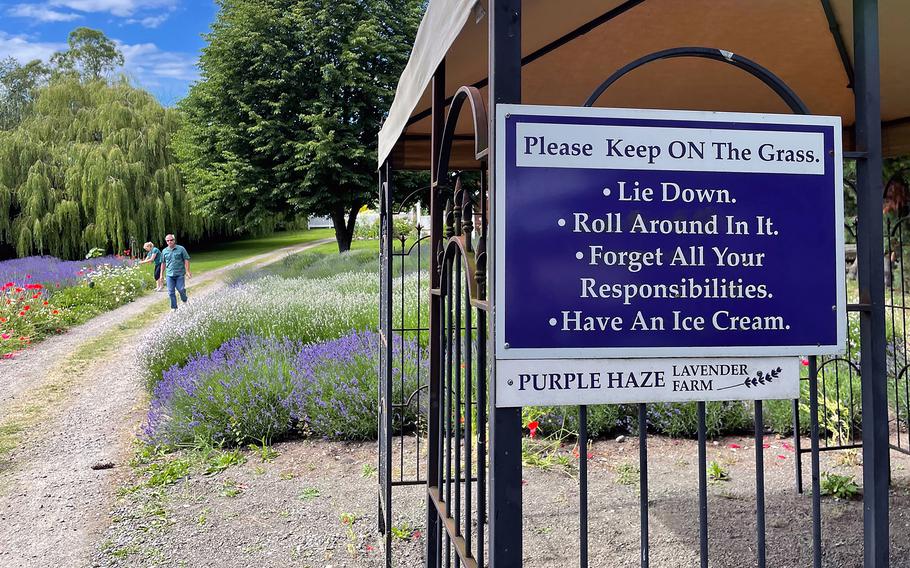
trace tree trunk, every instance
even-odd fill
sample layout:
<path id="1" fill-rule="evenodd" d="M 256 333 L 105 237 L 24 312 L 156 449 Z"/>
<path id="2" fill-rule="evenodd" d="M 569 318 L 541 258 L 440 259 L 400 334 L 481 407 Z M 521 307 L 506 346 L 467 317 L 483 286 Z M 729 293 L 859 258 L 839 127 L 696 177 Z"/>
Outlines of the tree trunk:
<path id="1" fill-rule="evenodd" d="M 340 253 L 350 250 L 357 216 L 360 206 L 354 206 L 346 219 L 344 208 L 339 208 L 332 212 L 331 218 L 332 218 L 336 241 Z"/>

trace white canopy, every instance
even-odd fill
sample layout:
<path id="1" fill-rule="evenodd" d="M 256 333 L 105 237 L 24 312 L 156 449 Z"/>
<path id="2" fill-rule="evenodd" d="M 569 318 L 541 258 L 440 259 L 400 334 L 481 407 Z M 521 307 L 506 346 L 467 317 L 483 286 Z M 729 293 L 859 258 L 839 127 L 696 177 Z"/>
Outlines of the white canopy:
<path id="1" fill-rule="evenodd" d="M 524 0 L 522 17 L 523 103 L 533 104 L 580 105 L 603 80 L 624 65 L 651 52 L 674 47 L 707 47 L 723 49 L 747 57 L 780 76 L 815 114 L 842 116 L 845 126 L 845 146 L 850 149 L 854 107 L 852 87 L 852 0 L 585 0 Z M 408 63 L 402 75 L 389 114 L 379 136 L 379 163 L 391 157 L 393 167 L 421 169 L 429 167 L 429 84 L 435 70 L 445 58 L 447 96 L 464 84 L 485 88 L 488 68 L 487 0 L 432 0 L 422 21 Z M 768 88 L 746 72 L 717 62 L 699 59 L 670 59 L 649 64 L 621 79 L 598 100 L 597 106 L 787 113 L 789 108 Z M 880 0 L 883 147 L 888 155 L 910 153 L 910 2 L 905 0 Z M 453 167 L 470 167 L 474 162 L 468 141 L 455 147 Z M 472 135 L 471 123 L 466 119 L 456 134 Z"/>

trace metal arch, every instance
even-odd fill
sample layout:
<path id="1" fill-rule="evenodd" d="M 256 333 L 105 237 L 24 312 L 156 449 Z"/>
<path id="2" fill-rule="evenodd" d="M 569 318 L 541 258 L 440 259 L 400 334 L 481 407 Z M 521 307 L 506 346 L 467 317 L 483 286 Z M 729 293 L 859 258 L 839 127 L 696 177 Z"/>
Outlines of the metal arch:
<path id="1" fill-rule="evenodd" d="M 476 271 L 476 263 L 473 251 L 468 250 L 462 238 L 455 236 L 449 238 L 444 248 L 441 276 L 444 282 L 448 274 L 448 269 L 449 261 L 456 261 L 456 255 L 460 255 L 464 272 L 463 276 L 467 282 L 469 289 L 472 301 L 477 301 L 481 300 L 478 296 L 478 284 L 475 277 Z M 444 297 L 447 295 L 445 290 L 441 290 L 441 296 Z"/>
<path id="2" fill-rule="evenodd" d="M 442 137 L 437 170 L 435 179 L 442 183 L 447 176 L 457 122 L 465 101 L 470 103 L 473 121 L 475 148 L 475 158 L 479 161 L 483 160 L 487 154 L 488 148 L 488 122 L 486 108 L 478 88 L 471 86 L 462 86 L 455 92 L 447 115 Z"/>
<path id="3" fill-rule="evenodd" d="M 399 256 L 409 256 L 411 253 L 421 242 L 430 238 L 430 234 L 426 234 L 418 239 L 408 247 L 406 253 L 403 247 L 397 251 L 393 251 L 392 255 Z M 402 235 L 398 237 L 399 243 L 407 238 Z M 422 230 L 424 227 L 417 226 Z"/>
<path id="4" fill-rule="evenodd" d="M 894 381 L 900 381 L 902 376 L 906 374 L 909 369 L 910 371 L 910 364 L 905 364 L 900 370 L 895 377 Z M 903 380 L 907 380 L 906 378 Z"/>
<path id="5" fill-rule="evenodd" d="M 848 364 L 860 377 L 861 375 L 860 367 L 854 362 L 852 360 L 841 357 L 836 357 L 829 359 L 825 360 L 822 364 L 818 366 L 817 372 L 821 373 L 820 372 L 827 366 L 831 363 L 843 362 Z"/>
<path id="6" fill-rule="evenodd" d="M 397 213 L 403 213 L 405 206 L 413 196 L 417 195 L 418 193 L 426 190 L 431 188 L 433 186 L 424 186 L 416 189 L 406 196 L 401 202 L 398 207 Z"/>
<path id="7" fill-rule="evenodd" d="M 614 73 L 596 89 L 583 105 L 587 107 L 593 106 L 596 101 L 611 85 L 630 72 L 646 64 L 663 59 L 690 57 L 708 59 L 732 65 L 749 73 L 763 82 L 777 94 L 790 108 L 795 114 L 810 114 L 808 107 L 801 100 L 782 80 L 769 70 L 749 59 L 731 52 L 714 48 L 696 47 L 680 47 L 658 51 L 642 57 L 626 65 Z"/>

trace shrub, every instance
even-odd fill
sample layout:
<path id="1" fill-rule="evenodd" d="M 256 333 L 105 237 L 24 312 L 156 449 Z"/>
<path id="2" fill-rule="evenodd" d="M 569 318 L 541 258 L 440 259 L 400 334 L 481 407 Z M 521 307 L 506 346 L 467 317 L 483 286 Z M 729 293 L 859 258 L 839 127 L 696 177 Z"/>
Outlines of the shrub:
<path id="1" fill-rule="evenodd" d="M 687 403 L 656 403 L 648 405 L 648 418 L 649 428 L 656 432 L 672 436 L 697 436 L 697 402 Z M 729 401 L 717 402 L 706 402 L 706 432 L 709 437 L 716 437 L 723 434 L 741 431 L 751 427 L 753 423 L 752 404 L 740 401 Z"/>
<path id="2" fill-rule="evenodd" d="M 248 334 L 269 338 L 284 338 L 309 343 L 338 338 L 352 330 L 376 329 L 378 325 L 379 280 L 370 272 L 353 272 L 322 279 L 264 277 L 257 280 L 214 292 L 202 302 L 192 302 L 182 309 L 165 317 L 147 336 L 147 342 L 156 347 L 142 354 L 148 389 L 153 389 L 165 369 L 183 364 L 195 355 L 203 355 L 213 352 L 226 342 L 241 335 Z M 403 284 L 408 287 L 405 326 L 417 325 L 417 275 L 410 275 Z"/>
<path id="3" fill-rule="evenodd" d="M 110 265 L 102 265 L 83 274 L 82 280 L 79 284 L 56 291 L 51 296 L 51 303 L 60 308 L 66 325 L 77 325 L 99 314 L 133 301 L 146 290 L 153 286 L 154 282 L 148 271 L 138 266 Z"/>
<path id="4" fill-rule="evenodd" d="M 375 437 L 377 426 L 378 354 L 378 335 L 372 332 L 356 332 L 334 340 L 308 345 L 295 341 L 246 335 L 230 340 L 209 355 L 194 357 L 183 367 L 170 368 L 156 387 L 144 429 L 144 437 L 152 444 L 176 445 L 201 443 L 240 445 L 252 442 L 269 441 L 285 437 L 295 429 L 302 434 L 330 439 L 366 439 Z M 419 346 L 416 342 L 395 343 L 395 361 L 402 360 L 400 349 L 404 349 L 405 393 L 417 388 Z M 396 428 L 411 428 L 417 421 L 414 408 Z M 421 366 L 427 361 L 427 353 L 420 353 Z M 424 367 L 419 373 L 426 376 Z"/>
<path id="5" fill-rule="evenodd" d="M 855 477 L 851 475 L 847 476 L 826 472 L 821 474 L 820 487 L 820 493 L 823 495 L 830 495 L 840 499 L 848 500 L 856 497 L 859 493 L 859 487 L 855 482 Z"/>

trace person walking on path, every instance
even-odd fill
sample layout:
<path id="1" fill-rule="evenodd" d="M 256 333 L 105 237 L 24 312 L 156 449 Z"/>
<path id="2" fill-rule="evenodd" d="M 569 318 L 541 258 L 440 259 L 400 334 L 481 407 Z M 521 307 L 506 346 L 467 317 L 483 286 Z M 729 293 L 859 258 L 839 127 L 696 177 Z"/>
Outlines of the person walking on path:
<path id="1" fill-rule="evenodd" d="M 177 307 L 177 303 L 175 291 L 179 293 L 183 303 L 187 303 L 187 296 L 185 288 L 185 278 L 191 278 L 190 265 L 190 256 L 184 247 L 177 245 L 173 234 L 168 234 L 166 237 L 167 246 L 162 252 L 163 261 L 165 266 L 166 280 L 171 309 L 176 311 Z"/>
<path id="2" fill-rule="evenodd" d="M 154 262 L 154 279 L 156 283 L 156 292 L 160 292 L 163 287 L 164 280 L 162 272 L 162 268 L 163 260 L 161 252 L 152 242 L 148 242 L 143 246 L 147 253 L 146 258 L 139 263 L 144 264 Z"/>

